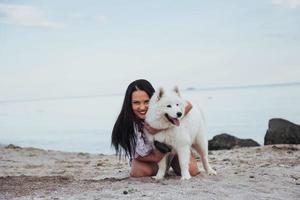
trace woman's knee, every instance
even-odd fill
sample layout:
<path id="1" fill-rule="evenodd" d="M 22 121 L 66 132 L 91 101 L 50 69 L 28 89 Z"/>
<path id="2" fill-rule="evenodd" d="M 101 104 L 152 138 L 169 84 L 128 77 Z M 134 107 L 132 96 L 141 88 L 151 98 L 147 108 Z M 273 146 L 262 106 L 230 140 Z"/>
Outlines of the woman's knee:
<path id="1" fill-rule="evenodd" d="M 131 178 L 132 177 L 143 177 L 152 176 L 156 174 L 157 170 L 157 166 L 153 165 L 155 164 L 149 163 L 133 162 L 132 165 L 130 173 Z"/>
<path id="2" fill-rule="evenodd" d="M 199 170 L 196 159 L 192 156 L 189 164 L 189 171 L 191 176 L 195 176 L 199 174 L 200 173 Z"/>
<path id="3" fill-rule="evenodd" d="M 191 176 L 195 176 L 199 174 L 200 173 L 198 168 L 197 161 L 193 155 L 191 155 L 189 165 L 189 172 Z M 176 155 L 173 160 L 172 167 L 174 171 L 176 174 L 177 175 L 181 176 L 181 171 L 179 163 L 178 156 Z"/>
<path id="4" fill-rule="evenodd" d="M 142 177 L 146 176 L 146 174 L 140 171 L 136 170 L 131 170 L 130 175 L 132 177 Z"/>
<path id="5" fill-rule="evenodd" d="M 146 177 L 155 175 L 154 170 L 150 169 L 146 169 L 140 168 L 138 169 L 131 169 L 130 176 L 133 177 Z"/>
<path id="6" fill-rule="evenodd" d="M 196 166 L 194 165 L 192 166 L 190 166 L 189 171 L 191 176 L 195 176 L 199 174 L 199 170 L 197 164 Z"/>

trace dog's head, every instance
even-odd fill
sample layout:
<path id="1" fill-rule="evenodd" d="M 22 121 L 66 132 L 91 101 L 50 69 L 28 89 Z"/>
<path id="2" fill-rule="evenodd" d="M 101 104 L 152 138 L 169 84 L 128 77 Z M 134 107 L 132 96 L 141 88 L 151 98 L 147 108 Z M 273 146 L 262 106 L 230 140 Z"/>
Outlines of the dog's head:
<path id="1" fill-rule="evenodd" d="M 172 126 L 179 126 L 184 113 L 186 101 L 181 98 L 180 93 L 178 87 L 176 87 L 171 91 L 166 92 L 163 88 L 159 88 L 159 90 L 151 97 L 149 108 L 146 116 L 146 120 L 151 126 L 151 123 L 155 125 L 157 128 L 156 124 L 160 124 L 160 128 L 166 128 Z"/>

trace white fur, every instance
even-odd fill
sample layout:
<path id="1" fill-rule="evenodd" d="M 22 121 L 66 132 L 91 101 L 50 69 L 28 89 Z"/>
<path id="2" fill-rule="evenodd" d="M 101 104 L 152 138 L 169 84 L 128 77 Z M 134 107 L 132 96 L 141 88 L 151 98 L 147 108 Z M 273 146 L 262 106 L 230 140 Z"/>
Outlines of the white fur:
<path id="1" fill-rule="evenodd" d="M 192 103 L 193 107 L 187 115 L 179 117 L 180 125 L 176 126 L 168 121 L 165 116 L 166 112 L 170 116 L 176 118 L 178 112 L 184 113 L 185 107 L 187 102 L 182 98 L 181 98 L 177 87 L 175 87 L 173 91 L 167 93 L 161 88 L 156 92 L 154 94 L 150 100 L 149 107 L 146 116 L 146 122 L 152 127 L 158 129 L 166 129 L 154 135 L 149 133 L 145 130 L 146 134 L 150 141 L 156 140 L 171 145 L 173 150 L 178 154 L 179 162 L 181 170 L 181 179 L 190 179 L 191 177 L 189 171 L 189 164 L 192 145 L 201 157 L 202 163 L 206 172 L 210 175 L 216 174 L 215 170 L 211 168 L 208 162 L 208 148 L 207 141 L 205 138 L 205 126 L 203 114 L 198 106 Z M 166 160 L 167 154 L 158 164 L 159 168 L 158 172 L 154 178 L 158 179 L 162 179 L 165 174 L 167 165 Z"/>

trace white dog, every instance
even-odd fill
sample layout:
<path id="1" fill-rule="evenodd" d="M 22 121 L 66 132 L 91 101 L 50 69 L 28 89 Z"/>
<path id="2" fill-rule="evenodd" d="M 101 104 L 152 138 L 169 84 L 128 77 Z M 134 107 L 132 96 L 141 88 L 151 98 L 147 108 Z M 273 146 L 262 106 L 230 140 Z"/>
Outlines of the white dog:
<path id="1" fill-rule="evenodd" d="M 167 93 L 161 88 L 153 94 L 150 100 L 148 109 L 145 121 L 152 127 L 158 129 L 165 129 L 154 135 L 149 133 L 145 130 L 148 139 L 153 142 L 155 140 L 171 145 L 173 149 L 178 155 L 179 163 L 181 170 L 181 178 L 182 180 L 191 178 L 189 171 L 189 164 L 192 145 L 201 157 L 202 163 L 207 174 L 212 175 L 216 174 L 216 171 L 211 168 L 208 162 L 208 148 L 207 141 L 204 136 L 205 130 L 204 118 L 200 108 L 193 104 L 193 107 L 188 114 L 184 116 L 185 107 L 187 102 L 180 96 L 178 88 L 176 86 L 173 91 Z M 164 176 L 166 171 L 167 165 L 166 161 L 167 155 L 158 163 L 159 170 L 154 178 L 157 179 L 162 179 Z"/>

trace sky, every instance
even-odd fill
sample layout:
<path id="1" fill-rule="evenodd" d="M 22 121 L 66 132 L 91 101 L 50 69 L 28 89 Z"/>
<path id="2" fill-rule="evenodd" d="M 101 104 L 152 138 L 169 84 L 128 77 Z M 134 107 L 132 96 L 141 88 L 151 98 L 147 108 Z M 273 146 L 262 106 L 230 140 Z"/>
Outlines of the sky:
<path id="1" fill-rule="evenodd" d="M 187 0 L 111 0 L 107 1 L 101 0 L 0 0 L 0 101 L 11 100 L 82 96 L 124 93 L 129 83 L 136 79 L 143 78 L 147 79 L 156 87 L 167 85 L 177 85 L 181 88 L 195 87 L 195 88 L 300 82 L 300 0 L 255 0 L 251 1 L 231 0 L 226 1 L 214 0 L 209 1 Z"/>

